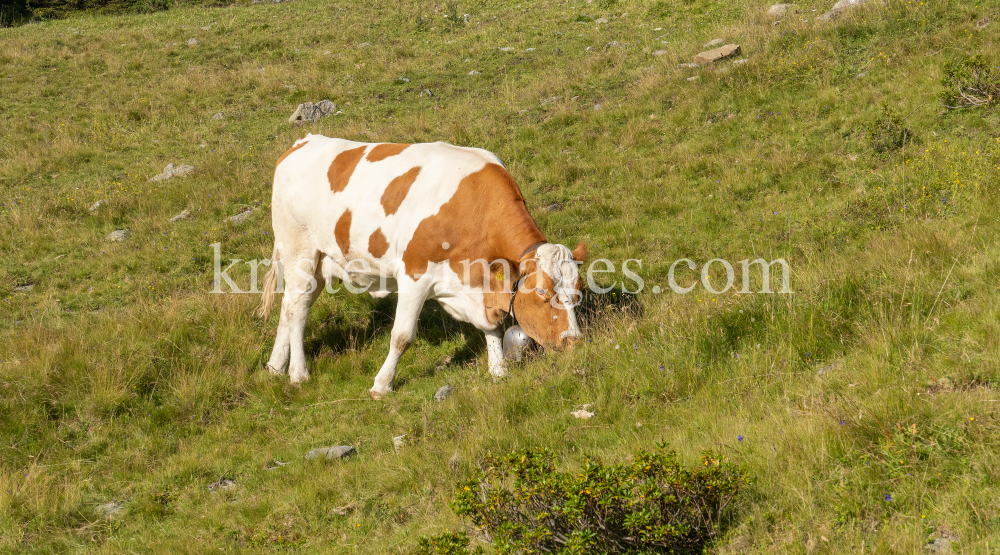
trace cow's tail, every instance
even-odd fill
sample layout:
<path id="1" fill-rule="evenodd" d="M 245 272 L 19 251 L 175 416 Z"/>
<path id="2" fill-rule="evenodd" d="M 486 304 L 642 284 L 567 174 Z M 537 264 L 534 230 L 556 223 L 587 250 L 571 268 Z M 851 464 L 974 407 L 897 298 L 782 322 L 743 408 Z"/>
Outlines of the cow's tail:
<path id="1" fill-rule="evenodd" d="M 273 306 L 275 293 L 277 288 L 278 274 L 279 270 L 279 251 L 276 246 L 272 253 L 270 269 L 266 275 L 263 287 L 261 303 L 256 312 L 257 316 L 265 320 L 269 318 Z"/>

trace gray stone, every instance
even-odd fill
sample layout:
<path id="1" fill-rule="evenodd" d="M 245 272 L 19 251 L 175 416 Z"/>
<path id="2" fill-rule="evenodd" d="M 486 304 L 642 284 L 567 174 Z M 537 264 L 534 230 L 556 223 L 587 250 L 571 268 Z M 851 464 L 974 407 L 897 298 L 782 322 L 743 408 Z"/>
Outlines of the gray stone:
<path id="1" fill-rule="evenodd" d="M 212 26 L 215 23 L 213 23 L 206 26 L 201 27 L 201 30 L 206 31 L 210 30 Z"/>
<path id="2" fill-rule="evenodd" d="M 515 48 L 511 47 L 502 47 L 498 50 L 505 52 L 511 52 L 515 50 Z"/>
<path id="3" fill-rule="evenodd" d="M 606 44 L 604 48 L 605 51 L 609 49 L 610 48 L 619 48 L 624 46 L 623 44 L 618 42 L 619 41 L 611 41 Z"/>
<path id="4" fill-rule="evenodd" d="M 701 66 L 697 63 L 683 63 L 679 64 L 679 67 L 684 68 L 692 69 L 700 67 Z"/>
<path id="5" fill-rule="evenodd" d="M 743 58 L 735 60 L 731 63 L 734 65 L 741 65 L 746 63 L 750 60 L 746 58 Z"/>
<path id="6" fill-rule="evenodd" d="M 703 48 L 710 48 L 718 46 L 724 44 L 724 39 L 718 38 L 716 38 L 703 45 Z"/>
<path id="7" fill-rule="evenodd" d="M 421 97 L 425 96 L 429 97 L 433 97 L 433 94 L 431 90 L 425 88 L 420 94 Z"/>
<path id="8" fill-rule="evenodd" d="M 479 71 L 473 70 L 471 71 L 467 74 L 472 76 L 476 75 L 479 75 L 480 73 Z"/>
<path id="9" fill-rule="evenodd" d="M 25 284 L 27 285 L 16 286 L 12 289 L 16 292 L 29 292 L 33 290 L 34 288 L 34 284 Z"/>
<path id="10" fill-rule="evenodd" d="M 953 553 L 955 545 L 960 541 L 958 536 L 946 530 L 939 529 L 932 534 L 932 541 L 924 546 L 925 550 L 932 553 L 936 553 L 946 555 Z"/>
<path id="11" fill-rule="evenodd" d="M 356 454 L 356 449 L 352 446 L 331 446 L 311 450 L 306 455 L 306 459 L 326 458 L 328 460 L 334 460 L 346 458 Z"/>
<path id="12" fill-rule="evenodd" d="M 694 59 L 694 63 L 701 65 L 706 65 L 727 58 L 741 54 L 740 45 L 728 44 L 715 49 L 699 53 Z"/>
<path id="13" fill-rule="evenodd" d="M 313 123 L 328 115 L 333 114 L 336 110 L 336 104 L 327 99 L 324 99 L 317 103 L 308 102 L 299 105 L 295 111 L 288 119 L 290 124 L 300 124 L 308 122 Z"/>
<path id="14" fill-rule="evenodd" d="M 563 209 L 563 205 L 558 202 L 553 202 L 542 208 L 546 212 L 554 212 L 559 211 Z"/>
<path id="15" fill-rule="evenodd" d="M 217 113 L 213 115 L 211 119 L 214 121 L 223 120 L 226 116 L 222 113 Z"/>
<path id="16" fill-rule="evenodd" d="M 214 492 L 220 490 L 228 490 L 232 489 L 236 487 L 236 481 L 225 477 L 223 474 L 218 481 L 214 482 L 208 486 L 209 492 Z"/>
<path id="17" fill-rule="evenodd" d="M 100 515 L 106 517 L 111 517 L 124 511 L 124 506 L 117 502 L 114 501 L 95 507 L 95 511 Z"/>
<path id="18" fill-rule="evenodd" d="M 97 211 L 100 207 L 104 206 L 107 202 L 106 200 L 100 199 L 102 200 L 98 200 L 88 208 L 88 211 L 92 212 L 92 213 Z"/>
<path id="19" fill-rule="evenodd" d="M 794 8 L 794 4 L 783 3 L 779 3 L 771 6 L 768 10 L 767 14 L 774 17 L 779 17 L 783 15 L 791 9 Z"/>
<path id="20" fill-rule="evenodd" d="M 399 436 L 393 438 L 393 443 L 394 449 L 397 454 L 404 445 L 404 441 L 406 434 Z"/>
<path id="21" fill-rule="evenodd" d="M 397 77 L 397 82 L 404 83 L 409 83 L 410 81 L 411 80 L 405 77 L 399 77 L 398 79 Z"/>
<path id="22" fill-rule="evenodd" d="M 188 218 L 190 214 L 189 210 L 185 210 L 173 217 L 169 218 L 170 223 L 171 222 L 176 222 L 180 220 Z"/>
<path id="23" fill-rule="evenodd" d="M 160 174 L 152 177 L 147 181 L 152 182 L 157 182 L 167 180 L 176 177 L 181 177 L 189 175 L 194 172 L 195 168 L 194 166 L 186 165 L 176 166 L 172 163 L 169 163 Z"/>
<path id="24" fill-rule="evenodd" d="M 111 242 L 124 242 L 128 238 L 130 234 L 129 230 L 122 229 L 120 230 L 116 230 L 109 234 L 105 239 Z"/>
<path id="25" fill-rule="evenodd" d="M 543 100 L 540 104 L 540 105 L 544 105 L 555 102 L 561 99 L 561 96 L 554 96 L 556 97 L 551 97 Z"/>
<path id="26" fill-rule="evenodd" d="M 594 110 L 597 111 L 603 110 L 602 109 L 602 105 L 600 104 L 595 104 L 594 106 Z"/>
<path id="27" fill-rule="evenodd" d="M 652 53 L 652 55 L 656 56 L 660 56 L 668 54 L 668 51 L 666 50 L 657 50 Z"/>
<path id="28" fill-rule="evenodd" d="M 252 212 L 252 209 L 248 209 L 238 214 L 226 219 L 232 223 L 240 223 L 244 221 L 249 218 Z"/>
<path id="29" fill-rule="evenodd" d="M 842 361 L 835 361 L 830 364 L 822 367 L 817 373 L 820 376 L 825 376 L 829 374 L 842 366 Z"/>
<path id="30" fill-rule="evenodd" d="M 196 46 L 200 43 L 199 42 L 196 38 L 191 38 L 185 43 L 189 46 Z"/>
<path id="31" fill-rule="evenodd" d="M 689 77 L 685 80 L 690 81 L 695 81 L 699 79 L 699 76 L 691 76 L 693 77 Z"/>
<path id="32" fill-rule="evenodd" d="M 602 17 L 595 20 L 595 23 L 600 24 L 605 24 L 609 22 L 609 20 L 605 18 Z"/>
<path id="33" fill-rule="evenodd" d="M 434 396 L 434 400 L 439 402 L 445 400 L 449 396 L 450 396 L 453 390 L 449 385 L 445 385 L 438 389 Z"/>
<path id="34" fill-rule="evenodd" d="M 975 26 L 976 26 L 977 30 L 981 30 L 985 29 L 990 23 L 992 21 L 988 18 L 983 18 L 977 22 Z"/>
<path id="35" fill-rule="evenodd" d="M 861 5 L 866 3 L 871 0 L 839 0 L 829 11 L 818 17 L 819 20 L 826 21 L 835 19 L 841 15 L 844 11 Z"/>

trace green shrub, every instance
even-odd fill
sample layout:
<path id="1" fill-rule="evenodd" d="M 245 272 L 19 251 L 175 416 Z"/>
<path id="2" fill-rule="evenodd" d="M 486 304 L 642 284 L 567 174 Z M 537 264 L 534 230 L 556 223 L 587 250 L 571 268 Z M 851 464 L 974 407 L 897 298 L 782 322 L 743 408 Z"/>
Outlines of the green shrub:
<path id="1" fill-rule="evenodd" d="M 946 62 L 943 67 L 944 76 L 941 84 L 946 88 L 940 95 L 945 108 L 972 108 L 982 106 L 988 109 L 1000 102 L 1000 68 L 993 68 L 980 56 L 970 56 L 956 62 Z"/>
<path id="2" fill-rule="evenodd" d="M 578 473 L 556 471 L 557 458 L 549 451 L 527 450 L 501 458 L 487 457 L 482 464 L 479 478 L 458 484 L 458 494 L 452 505 L 456 513 L 469 519 L 497 549 L 497 553 L 550 553 L 567 554 L 614 553 L 697 553 L 718 534 L 731 504 L 748 481 L 745 474 L 713 452 L 705 452 L 700 466 L 689 470 L 679 463 L 675 452 L 667 452 L 664 443 L 653 453 L 639 451 L 631 464 L 606 465 L 599 459 L 587 459 Z"/>
<path id="3" fill-rule="evenodd" d="M 868 132 L 869 140 L 873 148 L 877 153 L 882 154 L 897 150 L 912 139 L 912 133 L 902 125 L 902 119 L 887 106 L 884 106 L 882 114 L 869 126 Z"/>
<path id="4" fill-rule="evenodd" d="M 481 546 L 477 547 L 475 551 L 470 551 L 469 548 L 470 539 L 464 531 L 456 532 L 447 532 L 437 535 L 431 537 L 421 536 L 418 541 L 417 555 L 467 555 L 471 553 L 483 553 L 484 551 Z"/>

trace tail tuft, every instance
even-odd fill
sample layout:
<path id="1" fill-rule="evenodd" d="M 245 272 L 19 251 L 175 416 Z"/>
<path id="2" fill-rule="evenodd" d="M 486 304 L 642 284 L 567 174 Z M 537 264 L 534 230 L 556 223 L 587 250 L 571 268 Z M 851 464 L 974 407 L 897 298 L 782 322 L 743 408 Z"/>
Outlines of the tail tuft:
<path id="1" fill-rule="evenodd" d="M 277 284 L 279 267 L 278 250 L 275 248 L 272 254 L 270 269 L 266 275 L 262 293 L 261 304 L 255 312 L 255 315 L 265 320 L 269 318 L 273 306 L 275 293 L 277 288 Z"/>

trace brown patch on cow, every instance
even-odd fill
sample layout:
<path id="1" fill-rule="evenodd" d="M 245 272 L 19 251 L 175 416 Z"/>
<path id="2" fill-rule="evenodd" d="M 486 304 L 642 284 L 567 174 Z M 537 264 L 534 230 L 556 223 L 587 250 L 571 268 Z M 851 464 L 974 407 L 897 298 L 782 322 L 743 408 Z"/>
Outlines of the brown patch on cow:
<path id="1" fill-rule="evenodd" d="M 379 259 L 383 257 L 388 249 L 388 243 L 381 229 L 377 229 L 369 238 L 368 250 L 375 258 Z"/>
<path id="2" fill-rule="evenodd" d="M 524 331 L 533 339 L 544 347 L 553 348 L 561 346 L 560 334 L 568 328 L 568 312 L 564 309 L 556 308 L 552 300 L 555 295 L 553 279 L 541 270 L 534 261 L 528 260 L 522 265 L 525 277 L 521 287 L 515 299 L 513 307 L 515 318 Z"/>
<path id="3" fill-rule="evenodd" d="M 409 170 L 405 173 L 393 179 L 388 185 L 381 198 L 381 203 L 387 216 L 394 214 L 398 209 L 407 195 L 410 187 L 416 179 L 422 167 L 418 166 Z"/>
<path id="4" fill-rule="evenodd" d="M 363 146 L 344 151 L 337 155 L 331 164 L 328 171 L 328 179 L 330 184 L 331 190 L 335 193 L 343 191 L 346 187 L 358 163 L 364 154 L 367 146 Z"/>
<path id="5" fill-rule="evenodd" d="M 284 159 L 297 150 L 305 146 L 309 141 L 303 141 L 300 143 L 295 145 L 283 153 L 278 159 L 276 163 L 276 166 L 281 164 Z"/>
<path id="6" fill-rule="evenodd" d="M 533 244 L 545 241 L 544 236 L 528 213 L 521 191 L 509 173 L 501 165 L 490 163 L 478 171 L 463 178 L 452 198 L 442 205 L 438 213 L 421 221 L 402 256 L 406 272 L 411 278 L 416 279 L 427 271 L 428 263 L 448 260 L 451 268 L 468 286 L 479 287 L 490 282 L 485 263 L 468 264 L 471 271 L 466 272 L 462 261 L 472 262 L 480 260 L 490 263 L 505 259 L 512 266 L 512 279 L 517 279 L 518 263 L 522 253 Z"/>
<path id="7" fill-rule="evenodd" d="M 366 158 L 369 162 L 377 162 L 399 154 L 411 145 L 409 144 L 385 143 L 374 146 L 368 154 Z"/>
<path id="8" fill-rule="evenodd" d="M 586 244 L 583 242 L 579 242 L 576 247 L 572 252 L 574 259 L 579 262 L 585 262 L 587 257 Z"/>
<path id="9" fill-rule="evenodd" d="M 350 248 L 350 232 L 352 217 L 351 211 L 347 209 L 338 220 L 335 227 L 335 238 L 338 246 L 343 254 L 346 256 Z"/>

